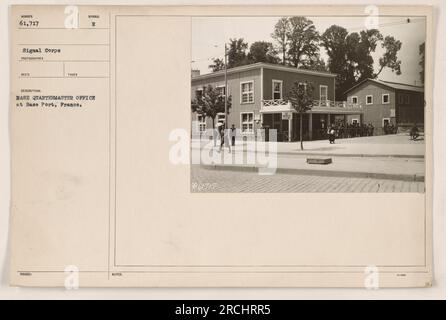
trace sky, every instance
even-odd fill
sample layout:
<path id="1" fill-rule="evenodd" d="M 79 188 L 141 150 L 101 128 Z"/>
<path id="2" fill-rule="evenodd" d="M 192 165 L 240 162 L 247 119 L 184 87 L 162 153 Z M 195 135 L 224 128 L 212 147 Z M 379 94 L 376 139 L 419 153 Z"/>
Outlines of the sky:
<path id="1" fill-rule="evenodd" d="M 275 43 L 271 36 L 275 24 L 280 17 L 193 17 L 192 22 L 192 69 L 199 69 L 202 74 L 212 72 L 208 67 L 212 62 L 212 58 L 223 58 L 224 52 L 224 43 L 231 38 L 242 38 L 250 44 L 256 41 L 269 41 Z M 426 32 L 425 27 L 425 18 L 419 17 L 397 16 L 399 17 L 379 17 L 378 28 L 384 36 L 391 35 L 402 42 L 402 47 L 398 54 L 398 58 L 402 61 L 401 66 L 402 74 L 398 76 L 386 67 L 379 76 L 381 80 L 420 85 L 419 46 L 425 39 Z M 308 17 L 314 24 L 316 28 L 321 34 L 329 27 L 334 24 L 344 27 L 350 32 L 357 32 L 366 29 L 365 17 Z M 383 52 L 379 43 L 373 56 L 375 63 L 375 73 L 378 69 L 378 61 Z M 327 58 L 324 48 L 321 46 L 321 56 L 327 63 Z M 409 17 L 410 22 L 406 23 Z"/>

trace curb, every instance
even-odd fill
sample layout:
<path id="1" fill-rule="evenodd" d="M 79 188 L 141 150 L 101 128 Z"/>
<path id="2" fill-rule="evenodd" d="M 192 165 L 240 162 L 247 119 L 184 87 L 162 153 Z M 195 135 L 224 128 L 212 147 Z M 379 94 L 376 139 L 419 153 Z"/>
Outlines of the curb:
<path id="1" fill-rule="evenodd" d="M 334 153 L 312 152 L 304 152 L 300 153 L 299 151 L 291 152 L 276 152 L 277 155 L 294 156 L 317 156 L 340 157 L 348 157 L 371 158 L 398 158 L 419 159 L 423 159 L 426 157 L 423 155 L 413 155 L 391 154 L 354 154 L 342 153 L 338 154 Z M 236 152 L 241 152 L 245 153 L 247 150 L 233 150 Z M 200 150 L 202 149 L 196 148 L 192 148 L 195 149 Z"/>
<path id="2" fill-rule="evenodd" d="M 425 179 L 424 175 L 410 174 L 398 174 L 376 173 L 365 172 L 347 171 L 335 171 L 325 170 L 309 169 L 287 168 L 277 168 L 275 173 L 284 174 L 316 175 L 320 176 L 335 177 L 367 178 L 397 180 L 419 182 L 424 182 Z M 257 172 L 260 167 L 252 166 L 243 166 L 221 165 L 195 165 L 208 170 L 232 171 L 245 172 Z"/>
<path id="3" fill-rule="evenodd" d="M 313 152 L 315 153 L 307 152 L 300 153 L 298 152 L 277 152 L 277 154 L 282 155 L 293 156 L 297 155 L 308 156 L 313 156 L 311 155 L 317 156 L 340 157 L 349 157 L 372 158 L 400 158 L 421 159 L 425 159 L 424 155 L 412 155 L 390 154 L 337 154 L 329 153 Z"/>

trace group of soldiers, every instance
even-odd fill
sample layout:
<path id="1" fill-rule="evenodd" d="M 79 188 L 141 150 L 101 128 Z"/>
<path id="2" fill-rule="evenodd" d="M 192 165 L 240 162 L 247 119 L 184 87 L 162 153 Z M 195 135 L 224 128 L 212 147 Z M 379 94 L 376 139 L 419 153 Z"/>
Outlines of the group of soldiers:
<path id="1" fill-rule="evenodd" d="M 374 132 L 374 128 L 373 124 L 369 123 L 368 124 L 350 123 L 342 120 L 338 120 L 330 125 L 327 131 L 327 135 L 334 130 L 336 138 L 351 138 L 356 137 L 373 136 Z"/>
<path id="2" fill-rule="evenodd" d="M 383 130 L 384 134 L 393 134 L 397 133 L 397 127 L 392 123 L 387 123 L 387 121 L 384 125 Z"/>

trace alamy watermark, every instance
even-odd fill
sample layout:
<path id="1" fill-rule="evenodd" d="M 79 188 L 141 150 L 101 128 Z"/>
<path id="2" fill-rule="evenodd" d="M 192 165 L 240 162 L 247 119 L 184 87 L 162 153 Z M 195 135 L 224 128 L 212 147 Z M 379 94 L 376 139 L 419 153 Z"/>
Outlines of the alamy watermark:
<path id="1" fill-rule="evenodd" d="M 171 147 L 169 151 L 169 161 L 173 164 L 177 165 L 186 164 L 212 166 L 252 166 L 258 168 L 259 175 L 270 175 L 275 174 L 277 167 L 277 130 L 271 129 L 267 131 L 263 129 L 252 130 L 249 134 L 243 133 L 238 129 L 215 129 L 197 130 L 199 123 L 194 121 L 193 126 L 192 135 L 186 129 L 173 129 L 169 135 L 169 141 L 175 142 Z"/>
<path id="2" fill-rule="evenodd" d="M 364 287 L 367 289 L 375 289 L 373 290 L 379 289 L 379 268 L 373 265 L 370 265 L 365 268 L 364 273 Z"/>
<path id="3" fill-rule="evenodd" d="M 64 268 L 65 278 L 64 285 L 66 290 L 75 290 L 79 289 L 79 269 L 77 266 L 73 265 L 69 265 Z"/>

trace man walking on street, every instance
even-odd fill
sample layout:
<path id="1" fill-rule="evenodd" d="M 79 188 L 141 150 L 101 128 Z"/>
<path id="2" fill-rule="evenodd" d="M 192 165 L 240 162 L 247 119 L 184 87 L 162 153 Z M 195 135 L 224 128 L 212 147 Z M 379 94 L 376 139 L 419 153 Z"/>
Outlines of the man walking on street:
<path id="1" fill-rule="evenodd" d="M 230 130 L 226 130 L 224 125 L 223 124 L 218 127 L 220 138 L 220 146 L 219 151 L 221 152 L 223 148 L 224 145 L 228 146 L 229 152 L 231 152 L 231 145 L 229 137 L 231 135 L 229 134 Z"/>
<path id="2" fill-rule="evenodd" d="M 235 144 L 236 130 L 236 129 L 234 124 L 232 124 L 231 129 L 231 143 L 234 148 Z"/>

